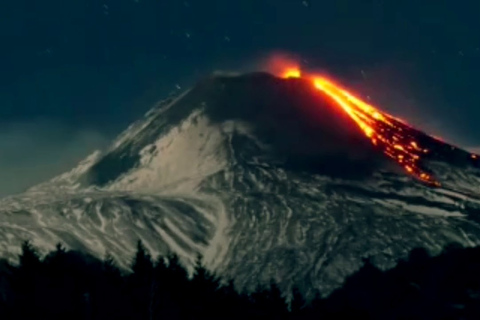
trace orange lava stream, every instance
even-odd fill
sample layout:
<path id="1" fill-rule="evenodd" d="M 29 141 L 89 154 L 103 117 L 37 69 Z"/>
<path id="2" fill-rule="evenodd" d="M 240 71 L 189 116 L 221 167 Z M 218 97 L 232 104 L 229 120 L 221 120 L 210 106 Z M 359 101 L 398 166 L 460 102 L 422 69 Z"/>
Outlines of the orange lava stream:
<path id="1" fill-rule="evenodd" d="M 324 77 L 311 77 L 314 86 L 328 96 L 340 106 L 354 121 L 375 146 L 379 147 L 385 155 L 396 161 L 400 165 L 410 174 L 421 181 L 432 186 L 440 186 L 441 184 L 431 175 L 422 169 L 419 163 L 422 155 L 429 152 L 428 150 L 420 147 L 417 141 L 406 131 L 404 131 L 400 125 L 409 126 L 401 120 L 382 112 L 353 95 L 344 89 Z M 289 69 L 283 74 L 283 78 L 300 77 L 301 75 L 299 70 Z"/>
<path id="2" fill-rule="evenodd" d="M 394 160 L 408 172 L 418 179 L 428 184 L 435 186 L 440 186 L 440 184 L 433 176 L 421 169 L 418 162 L 422 155 L 429 151 L 420 147 L 418 143 L 410 135 L 406 134 L 398 124 L 403 123 L 391 116 L 382 112 L 346 91 L 325 78 L 319 77 L 314 77 L 313 82 L 314 86 L 334 100 L 356 123 L 374 145 L 381 147 L 383 153 Z"/>

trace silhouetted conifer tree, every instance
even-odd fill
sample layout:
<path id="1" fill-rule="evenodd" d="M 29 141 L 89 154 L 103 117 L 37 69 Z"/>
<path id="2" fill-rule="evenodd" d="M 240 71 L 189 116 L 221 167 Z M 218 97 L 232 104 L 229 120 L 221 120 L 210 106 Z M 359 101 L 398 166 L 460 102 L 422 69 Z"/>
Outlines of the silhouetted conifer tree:
<path id="1" fill-rule="evenodd" d="M 107 253 L 102 264 L 102 269 L 104 273 L 110 277 L 115 278 L 116 281 L 116 279 L 121 277 L 121 274 L 116 262 L 112 255 L 108 253 Z"/>
<path id="2" fill-rule="evenodd" d="M 41 306 L 37 303 L 42 293 L 41 282 L 41 262 L 38 254 L 36 250 L 29 241 L 22 242 L 21 251 L 19 258 L 19 267 L 15 270 L 13 278 L 14 285 L 16 289 L 15 300 L 15 305 L 19 311 L 19 316 L 24 318 L 31 317 L 34 309 L 37 309 Z M 31 306 L 31 308 L 19 308 L 22 306 Z"/>
<path id="3" fill-rule="evenodd" d="M 190 284 L 190 290 L 189 295 L 192 315 L 196 315 L 204 317 L 218 317 L 219 310 L 215 310 L 219 307 L 215 305 L 217 299 L 217 290 L 219 287 L 219 282 L 202 264 L 202 257 L 199 255 L 196 260 L 194 274 L 193 278 Z"/>
<path id="4" fill-rule="evenodd" d="M 69 270 L 67 266 L 67 257 L 66 250 L 60 243 L 56 245 L 56 250 L 49 253 L 43 260 L 43 267 L 45 271 L 43 276 L 45 280 L 45 287 L 44 289 L 47 294 L 40 298 L 41 300 L 42 312 L 49 313 L 49 316 L 64 317 L 68 316 L 71 311 L 75 309 L 74 302 L 74 296 L 73 275 L 69 274 Z"/>
<path id="5" fill-rule="evenodd" d="M 276 284 L 272 281 L 270 285 L 265 287 L 260 287 L 256 292 L 251 295 L 254 304 L 255 312 L 260 316 L 270 317 L 272 319 L 285 319 L 287 314 L 288 310 L 285 299 L 282 296 L 281 292 Z"/>
<path id="6" fill-rule="evenodd" d="M 0 262 L 0 319 L 7 319 L 10 315 L 11 309 L 13 302 L 12 291 L 13 293 L 12 286 L 12 276 L 14 268 L 5 260 L 1 259 Z"/>
<path id="7" fill-rule="evenodd" d="M 223 309 L 224 310 L 228 310 L 230 315 L 232 319 L 243 319 L 248 317 L 247 312 L 250 302 L 249 297 L 245 294 L 240 293 L 236 291 L 233 280 L 230 280 L 225 283 L 218 289 L 217 300 L 217 305 L 222 307 L 218 309 L 220 317 L 225 316 Z"/>
<path id="8" fill-rule="evenodd" d="M 293 288 L 291 303 L 290 304 L 289 309 L 291 312 L 298 313 L 306 306 L 306 302 L 303 296 L 300 291 L 296 286 L 295 288 Z"/>
<path id="9" fill-rule="evenodd" d="M 466 249 L 451 247 L 439 256 L 431 257 L 420 250 L 413 250 L 407 259 L 391 270 L 381 271 L 367 260 L 362 268 L 347 279 L 344 286 L 325 299 L 318 296 L 310 303 L 304 304 L 300 293 L 296 289 L 289 313 L 280 290 L 275 285 L 258 291 L 249 296 L 237 293 L 232 281 L 225 281 L 219 287 L 219 280 L 202 266 L 201 259 L 197 259 L 194 275 L 191 281 L 176 255 L 159 258 L 154 265 L 147 250 L 139 243 L 132 265 L 133 274 L 122 274 L 111 256 L 107 255 L 103 261 L 81 253 L 67 250 L 60 245 L 42 260 L 28 241 L 23 245 L 18 267 L 12 267 L 8 263 L 0 261 L 0 319 L 196 319 L 337 319 L 342 318 L 357 319 L 480 319 L 480 248 Z"/>
<path id="10" fill-rule="evenodd" d="M 91 307 L 91 317 L 94 319 L 128 319 L 129 313 L 131 311 L 128 307 L 129 303 L 126 291 L 125 282 L 119 269 L 118 268 L 114 259 L 111 255 L 107 253 L 100 267 L 98 275 L 93 283 L 90 292 L 89 299 Z"/>
<path id="11" fill-rule="evenodd" d="M 36 249 L 32 245 L 29 240 L 22 243 L 21 249 L 21 253 L 19 257 L 19 268 L 24 272 L 29 272 L 38 271 L 41 265 L 40 258 Z"/>
<path id="12" fill-rule="evenodd" d="M 160 291 L 157 296 L 159 296 L 158 311 L 162 316 L 161 318 L 172 319 L 183 319 L 187 318 L 190 305 L 190 295 L 191 286 L 186 269 L 180 263 L 178 256 L 170 253 L 165 258 L 160 256 L 155 265 L 155 276 L 157 280 Z"/>
<path id="13" fill-rule="evenodd" d="M 133 274 L 137 276 L 144 277 L 150 277 L 153 270 L 153 264 L 150 255 L 148 251 L 144 246 L 140 239 L 137 243 L 137 249 L 134 260 L 132 266 Z"/>
<path id="14" fill-rule="evenodd" d="M 133 274 L 130 276 L 129 287 L 133 294 L 132 301 L 133 312 L 138 315 L 138 319 L 151 319 L 153 310 L 152 310 L 155 288 L 156 284 L 153 278 L 153 263 L 150 254 L 141 241 L 139 240 L 137 244 L 137 249 L 132 266 Z"/>

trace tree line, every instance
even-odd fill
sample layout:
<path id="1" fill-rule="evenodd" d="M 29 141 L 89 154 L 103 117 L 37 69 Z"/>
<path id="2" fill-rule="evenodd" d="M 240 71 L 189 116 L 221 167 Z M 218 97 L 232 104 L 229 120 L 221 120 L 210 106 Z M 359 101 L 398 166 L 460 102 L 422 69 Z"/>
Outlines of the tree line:
<path id="1" fill-rule="evenodd" d="M 346 280 L 344 286 L 325 298 L 318 297 L 307 303 L 296 289 L 293 300 L 287 304 L 282 293 L 275 284 L 247 294 L 236 291 L 232 282 L 221 279 L 202 267 L 201 258 L 197 260 L 193 277 L 189 276 L 177 257 L 173 254 L 153 260 L 146 248 L 139 241 L 130 272 L 123 272 L 117 267 L 113 258 L 107 255 L 103 260 L 75 251 L 67 250 L 61 245 L 44 257 L 40 256 L 30 242 L 23 242 L 18 265 L 13 265 L 4 260 L 0 261 L 0 319 L 244 319 L 476 319 L 480 319 L 480 248 L 464 248 L 449 246 L 440 256 L 430 257 L 425 250 L 415 249 L 393 269 L 386 271 L 379 270 L 367 259 L 361 269 Z"/>

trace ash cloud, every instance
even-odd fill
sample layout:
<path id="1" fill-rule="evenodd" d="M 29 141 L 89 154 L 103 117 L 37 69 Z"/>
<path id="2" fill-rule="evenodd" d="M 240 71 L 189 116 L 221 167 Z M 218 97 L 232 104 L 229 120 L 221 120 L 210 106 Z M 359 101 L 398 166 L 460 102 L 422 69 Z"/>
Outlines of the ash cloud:
<path id="1" fill-rule="evenodd" d="M 90 153 L 106 146 L 109 140 L 105 135 L 95 130 L 84 128 L 73 128 L 62 123 L 46 119 L 39 119 L 34 121 L 1 124 L 0 129 L 0 197 L 22 192 L 34 185 L 49 179 L 70 169 Z"/>

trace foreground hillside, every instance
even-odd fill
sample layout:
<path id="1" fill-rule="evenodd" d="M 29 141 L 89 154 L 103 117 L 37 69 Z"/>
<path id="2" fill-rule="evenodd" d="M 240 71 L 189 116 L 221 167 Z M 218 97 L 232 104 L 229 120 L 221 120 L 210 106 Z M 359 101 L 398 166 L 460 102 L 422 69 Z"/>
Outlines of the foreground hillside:
<path id="1" fill-rule="evenodd" d="M 327 298 L 306 302 L 297 291 L 292 302 L 286 303 L 276 285 L 260 288 L 253 294 L 239 294 L 229 282 L 221 282 L 204 269 L 199 258 L 193 275 L 189 276 L 174 255 L 154 262 L 140 242 L 132 264 L 132 272 L 122 274 L 109 256 L 104 261 L 73 251 L 67 251 L 59 244 L 56 250 L 41 259 L 29 243 L 24 243 L 19 266 L 13 266 L 4 261 L 0 265 L 0 319 L 218 319 L 338 319 L 342 317 L 349 319 L 479 319 L 480 312 L 480 248 L 464 249 L 450 245 L 439 257 L 430 257 L 422 248 L 411 252 L 409 258 L 390 271 L 382 272 L 367 261 L 359 271 L 347 279 L 345 285 Z"/>

